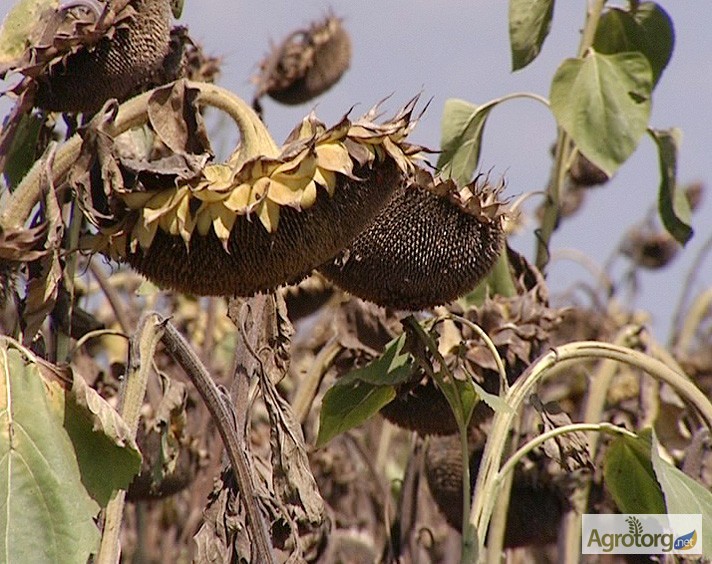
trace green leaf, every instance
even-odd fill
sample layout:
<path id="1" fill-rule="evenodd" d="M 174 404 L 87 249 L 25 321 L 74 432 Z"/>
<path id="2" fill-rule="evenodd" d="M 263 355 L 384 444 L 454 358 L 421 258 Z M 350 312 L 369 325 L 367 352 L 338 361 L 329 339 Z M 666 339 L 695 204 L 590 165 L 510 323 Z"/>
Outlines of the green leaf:
<path id="1" fill-rule="evenodd" d="M 414 359 L 409 353 L 403 351 L 406 341 L 406 334 L 402 335 L 387 344 L 381 356 L 363 367 L 351 371 L 338 379 L 334 385 L 339 386 L 351 385 L 357 382 L 362 382 L 374 385 L 396 385 L 407 381 L 411 376 Z"/>
<path id="2" fill-rule="evenodd" d="M 509 32 L 512 60 L 512 70 L 514 71 L 524 68 L 538 56 L 544 41 L 548 35 L 550 30 L 554 7 L 554 0 L 509 0 Z"/>
<path id="3" fill-rule="evenodd" d="M 683 245 L 692 237 L 693 231 L 691 227 L 691 212 L 688 200 L 683 191 L 678 189 L 676 179 L 678 150 L 682 139 L 682 132 L 676 128 L 665 130 L 657 130 L 650 128 L 649 132 L 657 146 L 659 159 L 661 180 L 658 197 L 658 209 L 663 224 L 670 234 Z"/>
<path id="4" fill-rule="evenodd" d="M 471 179 L 478 164 L 481 148 L 481 141 L 486 120 L 490 112 L 500 100 L 494 100 L 478 107 L 466 101 L 457 99 L 448 99 L 445 103 L 441 125 L 441 152 L 436 165 L 444 177 L 449 177 L 462 184 L 468 183 Z"/>
<path id="5" fill-rule="evenodd" d="M 0 29 L 0 63 L 7 63 L 21 56 L 30 44 L 31 40 L 31 35 L 38 22 L 40 14 L 47 8 L 56 8 L 59 4 L 58 0 L 20 0 L 7 14 Z"/>
<path id="6" fill-rule="evenodd" d="M 100 534 L 93 520 L 100 508 L 83 486 L 74 448 L 69 435 L 64 428 L 64 390 L 59 384 L 43 380 L 36 365 L 28 362 L 18 349 L 9 347 L 4 343 L 0 347 L 0 489 L 2 493 L 0 505 L 0 554 L 5 562 L 46 562 L 67 563 L 86 562 L 91 554 L 97 552 Z"/>
<path id="7" fill-rule="evenodd" d="M 335 385 L 327 391 L 323 399 L 320 416 L 319 430 L 316 444 L 317 448 L 323 446 L 335 436 L 361 424 L 373 416 L 384 406 L 391 402 L 396 396 L 395 387 L 388 385 L 382 386 L 359 382 L 353 382 L 349 385 Z"/>
<path id="8" fill-rule="evenodd" d="M 651 461 L 651 440 L 649 431 L 644 431 L 635 439 L 625 436 L 619 436 L 614 439 L 605 455 L 604 464 L 604 482 L 606 487 L 611 494 L 619 510 L 624 513 L 665 513 L 665 505 L 661 489 L 656 480 Z"/>
<path id="9" fill-rule="evenodd" d="M 502 397 L 496 394 L 489 393 L 476 382 L 472 380 L 473 387 L 479 399 L 485 402 L 493 411 L 511 413 L 513 409 Z"/>
<path id="10" fill-rule="evenodd" d="M 116 490 L 127 489 L 133 478 L 141 469 L 141 455 L 128 427 L 116 410 L 94 390 L 87 385 L 83 378 L 75 374 L 71 393 L 67 394 L 64 425 L 73 443 L 80 469 L 82 482 L 90 495 L 104 508 Z"/>
<path id="11" fill-rule="evenodd" d="M 3 173 L 8 186 L 11 190 L 16 187 L 35 162 L 35 150 L 43 121 L 38 115 L 30 113 L 22 116 L 13 136 L 8 152 L 5 166 Z"/>
<path id="12" fill-rule="evenodd" d="M 652 439 L 651 460 L 656 477 L 662 488 L 665 500 L 666 512 L 672 514 L 701 514 L 702 518 L 703 542 L 702 552 L 705 557 L 712 558 L 712 501 L 712 494 L 707 486 L 702 485 L 659 456 L 659 444 L 656 436 L 653 432 Z"/>
<path id="13" fill-rule="evenodd" d="M 675 39 L 672 21 L 668 14 L 654 2 L 644 2 L 632 13 L 619 8 L 612 8 L 605 12 L 599 22 L 594 39 L 593 46 L 598 53 L 611 54 L 626 52 L 639 52 L 649 61 L 653 75 L 653 85 L 657 84 L 672 55 Z"/>
<path id="14" fill-rule="evenodd" d="M 573 139 L 581 153 L 610 176 L 623 164 L 636 148 L 648 124 L 651 106 L 652 73 L 646 57 L 638 53 L 624 53 L 605 55 L 591 51 L 584 59 L 567 59 L 560 65 L 553 79 L 550 96 L 551 108 L 558 123 Z"/>

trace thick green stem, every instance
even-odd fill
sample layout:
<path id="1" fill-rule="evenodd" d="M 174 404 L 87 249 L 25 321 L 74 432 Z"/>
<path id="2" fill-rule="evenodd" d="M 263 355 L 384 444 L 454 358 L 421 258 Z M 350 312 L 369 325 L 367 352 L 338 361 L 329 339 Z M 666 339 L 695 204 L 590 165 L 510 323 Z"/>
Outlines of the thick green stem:
<path id="1" fill-rule="evenodd" d="M 280 152 L 266 128 L 252 108 L 233 93 L 220 87 L 210 84 L 186 81 L 186 87 L 199 91 L 195 102 L 199 105 L 215 107 L 227 113 L 236 124 L 240 132 L 241 140 L 240 148 L 234 155 L 231 164 L 238 166 L 257 154 L 275 158 Z M 0 219 L 0 227 L 7 228 L 22 226 L 41 195 L 42 185 L 43 161 L 37 161 L 10 197 L 7 206 Z M 114 137 L 131 129 L 144 125 L 148 120 L 148 102 L 155 91 L 149 91 L 130 100 L 121 105 L 110 131 Z M 58 149 L 52 168 L 53 183 L 57 185 L 63 180 L 80 154 L 82 138 L 76 133 Z"/>

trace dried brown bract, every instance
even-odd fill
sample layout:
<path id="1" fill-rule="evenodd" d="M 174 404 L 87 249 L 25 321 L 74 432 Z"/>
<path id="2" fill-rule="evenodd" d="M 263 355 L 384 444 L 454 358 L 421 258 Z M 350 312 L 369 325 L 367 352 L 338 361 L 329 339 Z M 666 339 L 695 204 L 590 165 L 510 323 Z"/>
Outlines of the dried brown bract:
<path id="1" fill-rule="evenodd" d="M 636 266 L 653 270 L 665 267 L 675 258 L 681 248 L 680 244 L 666 231 L 654 229 L 644 226 L 631 229 L 621 247 L 621 253 L 631 259 Z"/>
<path id="2" fill-rule="evenodd" d="M 484 177 L 459 190 L 453 181 L 435 182 L 423 171 L 418 181 L 402 186 L 367 229 L 333 260 L 320 267 L 320 272 L 333 282 L 354 295 L 386 307 L 410 310 L 420 310 L 449 302 L 471 290 L 490 269 L 500 253 L 504 238 L 503 232 L 504 204 L 499 198 L 503 185 L 491 186 Z"/>
<path id="3" fill-rule="evenodd" d="M 254 80 L 257 86 L 255 97 L 256 104 L 262 96 L 267 95 L 280 103 L 294 105 L 306 102 L 325 92 L 337 83 L 349 66 L 351 58 L 351 41 L 339 18 L 329 14 L 323 21 L 312 23 L 308 29 L 303 29 L 293 32 L 260 63 L 260 73 Z"/>

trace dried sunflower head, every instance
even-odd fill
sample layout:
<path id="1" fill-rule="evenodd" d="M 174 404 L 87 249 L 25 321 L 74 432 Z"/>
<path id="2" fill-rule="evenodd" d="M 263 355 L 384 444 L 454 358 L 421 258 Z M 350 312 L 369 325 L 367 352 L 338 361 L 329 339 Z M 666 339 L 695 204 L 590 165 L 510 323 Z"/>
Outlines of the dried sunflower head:
<path id="1" fill-rule="evenodd" d="M 109 98 L 126 99 L 142 84 L 149 81 L 169 51 L 169 41 L 171 9 L 169 0 L 133 0 L 121 4 L 88 0 L 79 0 L 56 8 L 47 6 L 27 28 L 25 47 L 14 59 L 0 62 L 0 77 L 11 71 L 21 73 L 25 77 L 14 89 L 15 93 L 28 95 L 34 100 L 30 104 L 47 110 L 65 112 L 96 112 Z"/>
<path id="2" fill-rule="evenodd" d="M 126 261 L 157 284 L 177 290 L 200 295 L 249 295 L 299 280 L 350 242 L 373 217 L 400 183 L 403 176 L 411 173 L 419 148 L 406 143 L 405 137 L 413 126 L 414 99 L 391 120 L 378 124 L 369 121 L 375 111 L 353 124 L 347 117 L 328 129 L 311 114 L 292 133 L 283 148 L 277 150 L 270 138 L 264 152 L 246 155 L 243 146 L 226 164 L 209 164 L 183 177 L 179 176 L 155 189 L 142 182 L 140 173 L 135 187 L 111 191 L 109 207 L 119 210 L 112 225 L 103 225 L 99 248 L 116 258 Z"/>
<path id="3" fill-rule="evenodd" d="M 401 187 L 368 228 L 334 259 L 319 268 L 320 272 L 337 285 L 357 296 L 386 307 L 415 310 L 431 307 L 449 302 L 471 290 L 490 269 L 500 253 L 504 241 L 503 222 L 506 210 L 500 196 L 503 185 L 492 186 L 483 177 L 460 189 L 451 181 L 437 182 L 421 170 L 417 180 Z"/>
<path id="4" fill-rule="evenodd" d="M 266 95 L 283 104 L 300 104 L 308 101 L 325 92 L 335 84 L 349 67 L 351 56 L 351 41 L 339 18 L 329 14 L 323 21 L 312 23 L 308 29 L 303 29 L 293 32 L 268 55 L 260 64 L 260 73 L 254 80 L 257 86 L 255 101 Z"/>

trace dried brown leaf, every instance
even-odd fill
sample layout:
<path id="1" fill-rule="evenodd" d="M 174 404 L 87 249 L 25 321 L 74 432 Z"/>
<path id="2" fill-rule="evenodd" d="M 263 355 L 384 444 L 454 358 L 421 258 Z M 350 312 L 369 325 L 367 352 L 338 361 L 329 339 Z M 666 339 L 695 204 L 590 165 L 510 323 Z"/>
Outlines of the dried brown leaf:
<path id="1" fill-rule="evenodd" d="M 163 143 L 175 153 L 199 155 L 210 152 L 210 145 L 202 116 L 195 103 L 198 91 L 186 87 L 186 81 L 181 80 L 169 85 L 157 89 L 151 96 L 148 103 L 148 113 L 150 124 Z"/>
<path id="2" fill-rule="evenodd" d="M 47 234 L 47 224 L 46 222 L 34 227 L 28 228 L 21 227 L 17 228 L 4 228 L 0 227 L 0 261 L 29 262 L 39 259 L 47 254 L 47 250 L 41 248 Z"/>
<path id="3" fill-rule="evenodd" d="M 47 189 L 43 209 L 47 226 L 47 236 L 44 247 L 46 254 L 29 264 L 28 269 L 29 278 L 26 296 L 23 302 L 21 320 L 23 335 L 23 346 L 31 343 L 45 319 L 54 308 L 63 276 L 63 268 L 60 259 L 60 254 L 64 227 L 54 187 L 50 185 Z M 51 156 L 45 157 L 45 161 L 51 160 Z"/>
<path id="4" fill-rule="evenodd" d="M 593 464 L 589 455 L 588 442 L 585 433 L 579 431 L 558 436 L 543 443 L 542 447 L 546 456 L 557 462 L 565 471 L 570 472 L 580 469 L 593 469 Z M 544 404 L 536 394 L 532 394 L 529 399 L 530 403 L 542 418 L 544 432 L 552 430 L 563 426 L 572 424 L 570 417 L 561 408 L 557 402 L 548 402 Z"/>

